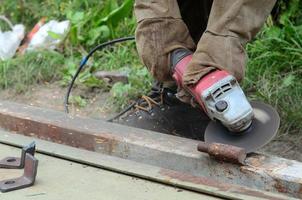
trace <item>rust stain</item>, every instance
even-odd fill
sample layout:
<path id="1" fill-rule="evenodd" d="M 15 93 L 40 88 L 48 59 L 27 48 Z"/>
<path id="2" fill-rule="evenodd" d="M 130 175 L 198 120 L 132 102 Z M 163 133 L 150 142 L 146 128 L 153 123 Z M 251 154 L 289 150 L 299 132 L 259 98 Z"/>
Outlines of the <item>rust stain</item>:
<path id="1" fill-rule="evenodd" d="M 257 154 L 250 157 L 248 157 L 246 161 L 248 161 L 249 165 L 252 165 L 254 167 L 258 167 L 262 165 L 263 165 L 263 161 L 264 161 L 266 157 L 262 155 L 257 155 Z"/>
<path id="2" fill-rule="evenodd" d="M 112 153 L 116 152 L 116 148 L 119 144 L 119 139 L 114 136 L 110 134 L 102 133 L 98 133 L 100 134 L 91 134 L 94 139 L 96 145 L 95 149 L 102 149 L 108 154 L 114 154 Z"/>
<path id="3" fill-rule="evenodd" d="M 301 198 L 302 200 L 302 186 L 300 186 L 300 188 L 298 192 L 298 198 Z"/>
<path id="4" fill-rule="evenodd" d="M 260 191 L 252 190 L 236 185 L 228 184 L 219 182 L 209 178 L 203 177 L 199 177 L 184 173 L 170 170 L 166 169 L 161 169 L 159 173 L 164 176 L 167 176 L 167 178 L 170 182 L 172 178 L 173 179 L 179 180 L 184 182 L 188 182 L 200 185 L 204 185 L 216 188 L 220 191 L 227 191 L 231 193 L 233 193 L 247 195 L 255 197 L 262 198 L 270 200 L 284 200 L 287 198 L 280 198 L 273 196 L 271 196 Z"/>
<path id="5" fill-rule="evenodd" d="M 172 177 L 172 179 L 176 179 L 181 181 L 188 182 L 196 184 L 205 185 L 217 188 L 222 191 L 226 191 L 230 189 L 231 187 L 231 185 L 223 183 L 220 183 L 212 179 L 211 179 L 204 177 L 199 177 L 188 174 L 183 173 L 166 169 L 161 169 L 160 174 L 165 176 L 169 177 L 169 181 Z"/>
<path id="6" fill-rule="evenodd" d="M 47 122 L 50 120 L 38 119 L 34 120 L 28 117 L 19 116 L 15 113 L 9 115 L 0 113 L 0 126 L 5 129 L 27 136 L 34 137 L 45 140 L 74 147 L 88 150 L 93 151 L 97 151 L 97 145 L 101 145 L 104 150 L 109 154 L 114 153 L 121 139 L 105 132 L 97 134 L 74 129 L 66 127 L 64 123 L 67 123 L 64 121 L 57 121 L 55 124 Z"/>
<path id="7" fill-rule="evenodd" d="M 278 192 L 283 193 L 288 193 L 289 192 L 287 188 L 283 186 L 283 185 L 280 181 L 276 180 L 276 184 L 275 182 L 274 186 L 277 190 Z"/>
<path id="8" fill-rule="evenodd" d="M 282 169 L 287 167 L 291 165 L 291 163 L 283 162 L 280 163 L 280 162 L 277 163 L 266 161 L 267 158 L 263 155 L 261 155 L 255 154 L 247 159 L 247 161 L 250 167 L 252 167 L 255 169 L 263 169 L 267 172 L 269 173 L 273 173 L 274 171 Z"/>
<path id="9" fill-rule="evenodd" d="M 223 175 L 228 178 L 228 179 L 233 180 L 235 176 L 236 176 L 232 170 L 228 165 L 222 165 L 224 164 L 220 165 L 221 167 L 221 171 L 223 171 Z"/>
<path id="10" fill-rule="evenodd" d="M 283 198 L 276 197 L 274 196 L 270 196 L 263 193 L 259 191 L 254 191 L 243 188 L 242 189 L 241 187 L 240 192 L 236 191 L 233 192 L 236 193 L 250 195 L 250 196 L 262 198 L 270 200 L 286 200 L 289 199 L 285 197 Z"/>
<path id="11" fill-rule="evenodd" d="M 255 177 L 255 176 L 257 177 L 258 175 L 257 168 L 255 168 L 248 166 L 241 166 L 239 169 L 241 173 L 245 174 L 246 175 L 251 178 Z"/>
<path id="12" fill-rule="evenodd" d="M 107 138 L 103 138 L 97 137 L 99 138 L 95 138 L 95 142 L 98 144 L 100 144 L 108 142 L 108 139 Z"/>
<path id="13" fill-rule="evenodd" d="M 118 141 L 117 141 L 113 139 L 107 139 L 107 143 L 105 145 L 105 149 L 108 154 L 111 155 L 116 151 L 116 147 L 118 146 Z"/>
<path id="14" fill-rule="evenodd" d="M 5 129 L 27 136 L 33 137 L 67 145 L 88 150 L 94 151 L 94 137 L 90 134 L 83 133 L 79 131 L 69 129 L 54 125 L 48 126 L 51 124 L 40 121 L 35 121 L 27 119 L 17 117 L 13 116 L 7 116 L 0 113 L 0 126 Z"/>

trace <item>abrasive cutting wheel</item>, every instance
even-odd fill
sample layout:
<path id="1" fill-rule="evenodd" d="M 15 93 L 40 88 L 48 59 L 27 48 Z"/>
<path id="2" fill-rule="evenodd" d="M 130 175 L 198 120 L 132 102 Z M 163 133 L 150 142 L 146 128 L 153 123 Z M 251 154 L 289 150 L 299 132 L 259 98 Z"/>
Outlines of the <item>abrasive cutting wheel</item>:
<path id="1" fill-rule="evenodd" d="M 277 134 L 280 123 L 280 118 L 277 112 L 274 108 L 269 105 L 259 102 L 251 102 L 254 112 L 254 119 L 249 129 L 241 133 L 233 133 L 224 127 L 221 123 L 214 121 L 210 122 L 206 129 L 205 134 L 205 142 L 208 143 L 215 143 L 213 142 L 227 144 L 243 148 L 245 149 L 247 153 L 253 152 L 266 144 L 273 139 L 276 134 Z"/>

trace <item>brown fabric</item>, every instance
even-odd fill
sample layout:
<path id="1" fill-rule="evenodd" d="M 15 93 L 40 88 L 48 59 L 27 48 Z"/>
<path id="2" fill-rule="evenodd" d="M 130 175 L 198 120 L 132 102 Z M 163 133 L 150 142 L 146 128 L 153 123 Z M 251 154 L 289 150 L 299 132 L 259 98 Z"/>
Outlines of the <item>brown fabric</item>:
<path id="1" fill-rule="evenodd" d="M 177 3 L 175 0 L 168 0 L 164 1 L 156 0 L 151 1 L 145 0 L 136 0 L 135 5 L 135 13 L 138 21 L 138 25 L 136 31 L 136 40 L 138 52 L 142 61 L 156 79 L 161 82 L 172 80 L 169 68 L 169 53 L 173 50 L 179 48 L 186 48 L 192 50 L 196 49 L 196 46 L 191 37 L 186 26 L 181 17 Z"/>
<path id="2" fill-rule="evenodd" d="M 156 80 L 163 81 L 171 80 L 169 69 L 169 52 L 177 48 L 186 48 L 195 51 L 193 58 L 186 71 L 184 77 L 184 84 L 191 85 L 197 82 L 207 73 L 214 68 L 225 69 L 235 76 L 239 81 L 243 78 L 246 58 L 246 54 L 243 46 L 254 37 L 261 27 L 275 4 L 276 0 L 214 0 L 213 3 L 209 1 L 206 5 L 195 0 L 178 0 L 179 8 L 176 0 L 136 0 L 135 7 L 135 12 L 138 22 L 138 26 L 136 32 L 136 39 L 138 52 L 143 62 L 148 68 Z M 191 96 L 184 91 L 180 89 L 178 96 L 181 100 L 188 102 Z M 207 19 L 208 14 L 207 10 L 212 6 L 206 30 L 204 20 Z M 195 44 L 191 36 L 198 42 L 196 52 L 195 49 Z M 198 16 L 196 8 L 200 9 L 203 13 Z M 203 9 L 205 5 L 207 9 Z M 197 29 L 193 25 L 196 24 Z M 183 16 L 183 21 L 180 17 Z M 199 19 L 201 23 L 198 23 Z M 198 40 L 202 34 L 202 37 Z"/>
<path id="3" fill-rule="evenodd" d="M 169 62 L 169 53 L 173 50 L 179 48 L 187 48 L 191 50 L 195 49 L 195 45 L 188 32 L 183 21 L 181 19 L 163 18 L 153 18 L 144 20 L 139 23 L 136 31 L 136 35 L 137 49 L 141 59 L 144 64 L 149 70 L 154 77 L 156 79 L 161 82 L 167 81 L 172 79 L 170 75 Z M 168 30 L 175 30 L 173 31 L 166 31 Z"/>
<path id="4" fill-rule="evenodd" d="M 157 18 L 168 18 L 181 19 L 181 17 L 177 1 L 175 0 L 136 0 L 134 6 L 134 10 L 137 21 L 140 22 L 143 20 Z"/>
<path id="5" fill-rule="evenodd" d="M 188 66 L 184 76 L 184 83 L 187 85 L 193 84 L 199 81 L 201 77 L 203 77 L 207 71 L 204 67 L 211 66 L 226 70 L 235 76 L 239 81 L 243 79 L 246 57 L 246 55 L 244 47 L 246 43 L 252 39 L 260 29 L 264 23 L 267 17 L 270 13 L 276 1 L 274 0 L 235 0 L 231 1 L 221 0 L 214 0 L 206 31 L 201 38 L 198 44 L 192 60 Z"/>

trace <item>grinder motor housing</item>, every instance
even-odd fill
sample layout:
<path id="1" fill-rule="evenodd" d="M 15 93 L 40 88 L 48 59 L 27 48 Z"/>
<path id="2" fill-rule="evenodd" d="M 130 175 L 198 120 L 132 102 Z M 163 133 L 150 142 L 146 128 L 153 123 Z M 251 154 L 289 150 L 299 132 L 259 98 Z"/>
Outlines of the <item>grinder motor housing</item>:
<path id="1" fill-rule="evenodd" d="M 224 70 L 215 70 L 208 73 L 196 84 L 192 86 L 183 86 L 183 76 L 187 66 L 192 58 L 192 52 L 186 49 L 175 49 L 171 55 L 171 68 L 172 76 L 179 86 L 187 90 L 195 99 L 202 108 L 212 120 L 218 120 L 227 128 L 232 132 L 237 133 L 243 132 L 249 128 L 252 122 L 254 116 L 252 108 L 240 86 L 235 77 Z"/>

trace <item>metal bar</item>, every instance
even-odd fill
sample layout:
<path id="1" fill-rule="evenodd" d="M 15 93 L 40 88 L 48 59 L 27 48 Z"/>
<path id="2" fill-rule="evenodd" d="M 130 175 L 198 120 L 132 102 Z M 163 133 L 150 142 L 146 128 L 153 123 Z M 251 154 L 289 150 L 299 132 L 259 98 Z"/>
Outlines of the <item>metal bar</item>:
<path id="1" fill-rule="evenodd" d="M 245 150 L 242 148 L 237 147 L 235 146 L 218 143 L 211 143 L 209 144 L 204 142 L 200 142 L 197 147 L 197 150 L 201 152 L 208 153 L 210 156 L 219 161 L 227 162 L 236 164 L 245 165 L 245 160 L 247 155 Z"/>
<path id="2" fill-rule="evenodd" d="M 19 134 L 37 138 L 101 153 L 117 157 L 182 173 L 195 177 L 207 178 L 211 180 L 221 182 L 226 184 L 239 185 L 260 190 L 283 193 L 290 196 L 302 198 L 302 163 L 271 156 L 260 154 L 249 155 L 245 161 L 247 166 L 239 166 L 211 159 L 207 154 L 201 153 L 196 150 L 199 141 L 191 140 L 149 131 L 119 125 L 102 121 L 85 118 L 70 116 L 63 113 L 24 105 L 7 102 L 0 102 L 0 126 L 10 131 L 14 131 Z M 189 182 L 194 181 L 187 177 Z"/>
<path id="3" fill-rule="evenodd" d="M 32 186 L 34 184 L 35 180 L 37 174 L 38 160 L 36 159 L 31 155 L 27 153 L 25 157 L 24 174 L 20 177 L 6 180 L 0 181 L 0 191 L 3 192 L 7 192 L 15 190 L 21 189 Z"/>
<path id="4" fill-rule="evenodd" d="M 20 158 L 14 157 L 7 157 L 1 160 L 0 161 L 0 168 L 15 169 L 20 169 L 24 168 L 26 155 L 27 153 L 33 156 L 34 156 L 35 150 L 35 144 L 36 143 L 32 142 L 30 144 L 22 148 L 21 155 L 21 157 Z"/>

